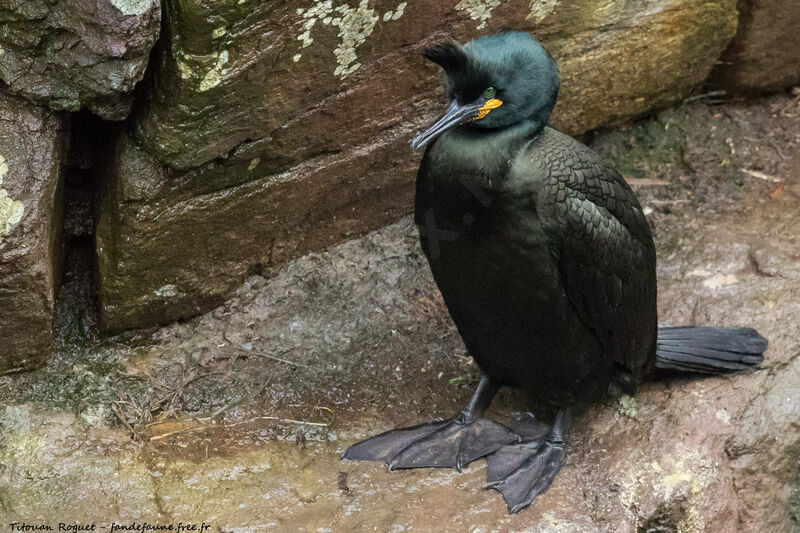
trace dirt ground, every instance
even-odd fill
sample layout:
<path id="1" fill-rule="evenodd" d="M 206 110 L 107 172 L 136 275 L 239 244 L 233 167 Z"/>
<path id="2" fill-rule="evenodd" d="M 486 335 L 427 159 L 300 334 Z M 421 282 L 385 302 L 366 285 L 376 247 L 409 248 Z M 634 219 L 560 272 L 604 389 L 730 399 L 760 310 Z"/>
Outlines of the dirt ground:
<path id="1" fill-rule="evenodd" d="M 634 124 L 595 134 L 586 141 L 616 164 L 633 185 L 652 224 L 659 257 L 659 307 L 661 325 L 755 326 L 771 343 L 761 371 L 702 380 L 679 378 L 644 385 L 635 399 L 602 402 L 576 419 L 566 466 L 549 491 L 524 512 L 509 517 L 498 493 L 485 489 L 485 463 L 478 461 L 462 472 L 429 469 L 387 473 L 380 464 L 343 462 L 338 457 L 353 441 L 390 428 L 453 415 L 468 399 L 479 377 L 448 316 L 421 253 L 410 217 L 363 237 L 299 259 L 248 280 L 226 304 L 205 315 L 154 331 L 134 332 L 107 340 L 97 336 L 86 272 L 70 269 L 60 298 L 58 351 L 43 371 L 0 378 L 0 523 L 208 523 L 216 531 L 550 531 L 554 532 L 745 531 L 800 531 L 800 132 L 800 96 L 782 95 L 759 100 L 712 105 L 701 98 Z M 501 422 L 532 407 L 519 394 L 504 389 L 489 413 Z M 91 249 L 77 247 L 71 265 Z"/>

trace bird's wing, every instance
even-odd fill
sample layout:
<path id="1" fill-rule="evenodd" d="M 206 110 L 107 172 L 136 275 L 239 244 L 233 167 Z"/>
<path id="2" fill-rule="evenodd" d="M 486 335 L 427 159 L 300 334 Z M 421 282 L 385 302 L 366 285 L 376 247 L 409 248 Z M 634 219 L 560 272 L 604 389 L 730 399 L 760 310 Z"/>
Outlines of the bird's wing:
<path id="1" fill-rule="evenodd" d="M 543 146 L 536 146 L 536 140 L 530 148 L 528 173 L 536 183 L 535 207 L 546 234 L 552 254 L 556 259 L 565 292 L 584 323 L 597 334 L 606 355 L 637 373 L 653 357 L 657 327 L 656 304 L 655 251 L 649 226 L 634 193 L 618 172 L 590 149 L 568 137 L 549 129 L 542 137 Z"/>

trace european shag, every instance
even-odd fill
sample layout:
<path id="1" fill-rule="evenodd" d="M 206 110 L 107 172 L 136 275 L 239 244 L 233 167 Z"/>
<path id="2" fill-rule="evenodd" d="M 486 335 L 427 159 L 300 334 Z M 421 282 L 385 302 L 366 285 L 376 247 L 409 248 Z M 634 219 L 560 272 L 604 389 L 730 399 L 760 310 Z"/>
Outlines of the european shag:
<path id="1" fill-rule="evenodd" d="M 754 330 L 695 327 L 657 328 L 655 253 L 651 231 L 635 194 L 617 171 L 589 148 L 546 125 L 560 89 L 556 63 L 534 38 L 525 33 L 509 32 L 482 37 L 464 45 L 449 39 L 426 50 L 422 55 L 443 68 L 449 105 L 443 116 L 410 142 L 415 149 L 427 146 L 417 175 L 415 212 L 422 248 L 453 321 L 483 376 L 469 404 L 452 419 L 382 433 L 348 448 L 345 459 L 386 461 L 390 469 L 422 467 L 461 467 L 483 456 L 487 459 L 489 486 L 501 492 L 512 514 L 527 506 L 548 487 L 563 464 L 571 407 L 596 400 L 606 394 L 634 393 L 636 385 L 657 368 L 711 374 L 743 370 L 760 364 L 768 342 Z M 500 386 L 517 387 L 559 409 L 552 427 L 531 419 L 511 429 L 482 416 Z"/>

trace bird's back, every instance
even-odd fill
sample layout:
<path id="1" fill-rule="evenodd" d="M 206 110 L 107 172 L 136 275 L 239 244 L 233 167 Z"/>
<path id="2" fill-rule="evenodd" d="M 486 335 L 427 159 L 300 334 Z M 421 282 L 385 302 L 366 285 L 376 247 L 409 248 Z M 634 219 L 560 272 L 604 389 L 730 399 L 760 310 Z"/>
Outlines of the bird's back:
<path id="1" fill-rule="evenodd" d="M 522 129 L 503 133 L 510 138 L 499 139 L 492 133 L 462 128 L 438 140 L 426 153 L 418 175 L 416 213 L 422 245 L 449 310 L 467 346 L 484 372 L 502 383 L 523 388 L 560 404 L 599 395 L 618 372 L 625 368 L 638 377 L 653 363 L 656 329 L 655 290 L 655 255 L 649 228 L 633 193 L 616 171 L 588 148 L 549 127 L 532 137 Z"/>

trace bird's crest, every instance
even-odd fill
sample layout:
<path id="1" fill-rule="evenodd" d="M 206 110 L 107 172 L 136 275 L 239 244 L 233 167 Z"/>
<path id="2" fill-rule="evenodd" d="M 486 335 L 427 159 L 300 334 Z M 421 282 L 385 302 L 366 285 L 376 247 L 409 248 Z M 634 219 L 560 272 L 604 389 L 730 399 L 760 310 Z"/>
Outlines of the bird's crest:
<path id="1" fill-rule="evenodd" d="M 471 100 L 475 98 L 491 84 L 491 78 L 474 60 L 467 48 L 453 38 L 448 36 L 442 41 L 424 50 L 422 54 L 425 58 L 441 66 L 445 72 L 449 81 L 445 84 L 451 88 L 455 88 L 459 101 Z"/>
<path id="2" fill-rule="evenodd" d="M 447 74 L 452 75 L 465 70 L 468 60 L 466 52 L 461 44 L 450 36 L 443 41 L 436 44 L 424 50 L 422 54 L 425 58 L 441 66 Z"/>

